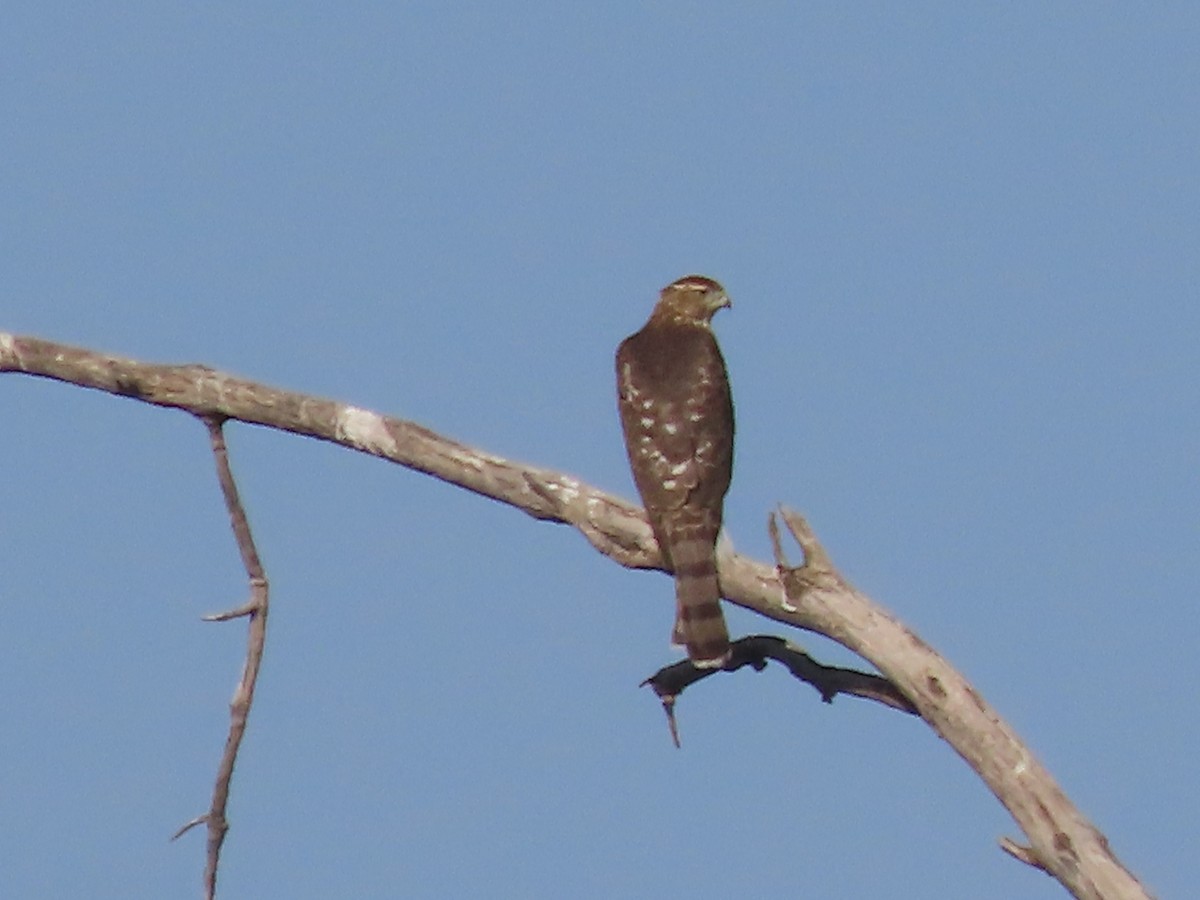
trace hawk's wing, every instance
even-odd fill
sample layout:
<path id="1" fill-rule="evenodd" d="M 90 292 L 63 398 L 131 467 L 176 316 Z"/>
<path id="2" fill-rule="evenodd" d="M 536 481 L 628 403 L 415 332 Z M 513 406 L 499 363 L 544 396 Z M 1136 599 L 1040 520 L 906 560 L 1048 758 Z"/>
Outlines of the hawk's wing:
<path id="1" fill-rule="evenodd" d="M 701 326 L 672 327 L 652 322 L 620 345 L 617 355 L 620 415 L 633 474 L 664 561 L 675 575 L 677 611 L 673 640 L 687 647 L 690 659 L 702 666 L 722 665 L 729 656 L 728 633 L 719 604 L 720 594 L 714 555 L 722 518 L 723 499 L 730 483 L 734 430 L 732 404 L 724 362 L 710 330 Z"/>
<path id="2" fill-rule="evenodd" d="M 734 428 L 732 404 L 724 361 L 709 329 L 696 327 L 675 328 L 649 325 L 620 344 L 617 356 L 620 414 L 635 482 L 652 519 L 659 512 L 686 507 L 707 508 L 717 504 L 717 523 L 719 528 L 720 506 L 731 477 Z"/>

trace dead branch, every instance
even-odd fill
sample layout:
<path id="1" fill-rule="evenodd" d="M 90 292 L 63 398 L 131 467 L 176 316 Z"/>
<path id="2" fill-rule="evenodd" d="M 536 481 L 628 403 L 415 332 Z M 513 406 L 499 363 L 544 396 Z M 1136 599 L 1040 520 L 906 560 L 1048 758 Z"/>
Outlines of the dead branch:
<path id="1" fill-rule="evenodd" d="M 1031 845 L 1013 856 L 1046 870 L 1080 900 L 1130 900 L 1150 895 L 1109 849 L 1107 840 L 1071 803 L 1041 764 L 966 680 L 920 638 L 854 588 L 836 571 L 804 519 L 784 510 L 784 520 L 804 552 L 806 562 L 793 569 L 784 560 L 774 519 L 770 523 L 777 554 L 774 567 L 719 548 L 721 590 L 728 600 L 774 620 L 829 637 L 869 660 L 981 777 L 1018 823 Z M 662 569 L 660 557 L 641 509 L 565 474 L 515 462 L 454 442 L 414 423 L 345 404 L 273 388 L 198 366 L 152 365 L 0 331 L 0 369 L 45 377 L 190 412 L 205 419 L 233 419 L 325 440 L 399 464 L 517 508 L 537 519 L 567 524 L 579 530 L 599 552 L 628 568 Z M 1017 843 L 1004 839 L 1010 855 Z"/>
<path id="2" fill-rule="evenodd" d="M 232 777 L 239 749 L 244 736 L 265 645 L 266 627 L 269 608 L 269 587 L 229 463 L 223 432 L 223 418 L 203 417 L 208 430 L 219 482 L 230 518 L 233 532 L 249 579 L 251 594 L 249 601 L 241 607 L 204 617 L 206 621 L 227 621 L 245 616 L 249 618 L 247 654 L 241 678 L 230 703 L 230 727 L 216 777 L 209 811 L 185 824 L 171 839 L 176 839 L 198 824 L 206 823 L 208 834 L 204 884 L 207 900 L 214 900 L 221 848 L 228 829 L 226 813 Z"/>
<path id="3" fill-rule="evenodd" d="M 785 587 L 787 606 L 806 612 L 821 624 L 818 630 L 867 659 L 914 704 L 919 714 L 981 777 L 1022 828 L 1031 845 L 1025 848 L 1005 837 L 1000 845 L 1014 857 L 1052 875 L 1080 900 L 1130 900 L 1150 897 L 1144 886 L 1116 859 L 1105 837 L 1073 805 L 1047 771 L 1012 730 L 956 670 L 920 638 L 855 588 L 837 571 L 805 519 L 786 508 L 780 514 L 805 556 L 804 564 L 791 568 L 784 555 L 774 514 L 768 522 L 778 570 Z"/>
<path id="4" fill-rule="evenodd" d="M 765 670 L 768 660 L 773 659 L 783 664 L 794 677 L 811 685 L 816 689 L 825 703 L 832 703 L 835 696 L 840 694 L 873 700 L 891 708 L 916 715 L 918 711 L 892 683 L 878 675 L 847 668 L 832 667 L 821 664 L 800 648 L 780 637 L 769 635 L 754 635 L 732 641 L 729 661 L 721 668 L 700 668 L 687 659 L 664 667 L 642 682 L 642 686 L 650 686 L 662 702 L 673 741 L 678 748 L 680 743 L 674 709 L 678 696 L 689 686 L 719 672 L 731 672 L 747 666 L 757 671 Z"/>

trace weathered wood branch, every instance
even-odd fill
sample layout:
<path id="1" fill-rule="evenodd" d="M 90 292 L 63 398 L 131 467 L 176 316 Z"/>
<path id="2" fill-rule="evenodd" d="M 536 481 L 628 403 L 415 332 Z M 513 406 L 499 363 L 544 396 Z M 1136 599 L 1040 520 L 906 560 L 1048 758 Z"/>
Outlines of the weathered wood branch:
<path id="1" fill-rule="evenodd" d="M 222 622 L 248 616 L 247 652 L 242 674 L 230 704 L 230 727 L 216 776 L 209 811 L 188 822 L 173 836 L 172 841 L 202 822 L 207 826 L 207 848 L 204 884 L 206 900 L 215 900 L 221 849 L 229 827 L 226 812 L 233 775 L 238 755 L 245 733 L 265 649 L 266 629 L 269 606 L 269 586 L 230 465 L 223 430 L 224 419 L 205 417 L 219 483 L 230 519 L 233 532 L 250 583 L 250 597 L 247 603 L 234 609 L 206 616 L 205 621 Z"/>
<path id="2" fill-rule="evenodd" d="M 1022 828 L 1031 846 L 1023 847 L 1004 837 L 1000 846 L 1015 857 L 1052 875 L 1080 900 L 1128 900 L 1150 897 L 1144 886 L 1119 862 L 1104 835 L 1083 816 L 1016 734 L 952 666 L 908 628 L 851 586 L 835 568 L 807 522 L 800 515 L 785 509 L 781 514 L 791 534 L 804 552 L 804 564 L 792 568 L 786 561 L 774 515 L 769 525 L 777 566 L 785 585 L 788 605 L 807 612 L 823 625 L 820 631 L 871 662 L 912 701 L 921 716 L 977 772 Z"/>
<path id="3" fill-rule="evenodd" d="M 865 658 L 912 703 L 925 721 L 977 772 L 1022 828 L 1030 846 L 1023 847 L 1006 838 L 1003 844 L 1014 857 L 1049 872 L 1080 900 L 1132 900 L 1150 895 L 1112 853 L 1104 836 L 1079 812 L 1020 739 L 959 673 L 909 629 L 850 585 L 835 568 L 803 518 L 784 511 L 785 522 L 805 553 L 804 565 L 790 567 L 784 559 L 772 517 L 777 564 L 770 565 L 741 556 L 725 546 L 719 553 L 720 585 L 727 600 L 788 625 L 825 635 Z M 197 365 L 152 365 L 36 339 L 0 333 L 0 370 L 50 378 L 212 418 L 237 420 L 325 440 L 391 461 L 520 509 L 537 519 L 570 525 L 580 531 L 600 552 L 627 568 L 663 568 L 641 508 L 560 472 L 519 463 L 452 441 L 416 424 L 349 405 L 265 386 Z"/>

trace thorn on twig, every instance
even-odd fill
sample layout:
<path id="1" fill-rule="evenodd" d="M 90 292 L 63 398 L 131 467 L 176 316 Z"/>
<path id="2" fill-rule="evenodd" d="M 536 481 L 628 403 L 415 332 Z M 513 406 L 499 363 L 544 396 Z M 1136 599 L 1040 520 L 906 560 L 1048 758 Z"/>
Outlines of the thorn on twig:
<path id="1" fill-rule="evenodd" d="M 171 839 L 172 843 L 193 828 L 199 825 L 207 823 L 210 817 L 211 813 L 205 813 L 193 819 L 186 823 L 172 835 Z"/>
<path id="2" fill-rule="evenodd" d="M 208 622 L 223 622 L 252 615 L 260 609 L 260 604 L 256 599 L 251 601 L 240 607 L 220 613 L 210 614 L 203 616 L 202 620 Z"/>

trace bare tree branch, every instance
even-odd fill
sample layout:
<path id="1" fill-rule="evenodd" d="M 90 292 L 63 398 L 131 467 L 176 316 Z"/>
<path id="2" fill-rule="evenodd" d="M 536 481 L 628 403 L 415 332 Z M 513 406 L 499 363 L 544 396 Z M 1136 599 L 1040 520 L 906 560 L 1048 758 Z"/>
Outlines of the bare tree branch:
<path id="1" fill-rule="evenodd" d="M 791 534 L 804 551 L 805 563 L 791 568 L 784 557 L 774 515 L 768 522 L 779 571 L 786 588 L 788 606 L 807 612 L 821 624 L 819 630 L 876 665 L 880 672 L 912 701 L 921 716 L 977 772 L 1022 828 L 1032 846 L 1025 848 L 1010 839 L 1002 838 L 1002 847 L 1013 856 L 1052 875 L 1080 900 L 1130 900 L 1150 897 L 1144 886 L 1117 860 L 1104 836 L 1082 815 L 1015 733 L 951 665 L 905 626 L 852 587 L 837 570 L 803 517 L 785 508 L 781 514 Z"/>
<path id="2" fill-rule="evenodd" d="M 218 479 L 230 518 L 233 531 L 249 580 L 251 591 L 250 600 L 241 607 L 204 617 L 206 621 L 225 621 L 249 616 L 247 655 L 242 675 L 230 704 L 230 728 L 215 781 L 210 809 L 207 813 L 188 822 L 172 837 L 173 841 L 201 822 L 206 823 L 208 834 L 204 887 L 207 900 L 214 900 L 221 848 L 228 829 L 226 814 L 232 777 L 239 749 L 244 736 L 264 651 L 269 603 L 269 587 L 229 463 L 223 432 L 223 417 L 204 416 L 217 471 Z"/>
<path id="3" fill-rule="evenodd" d="M 1005 838 L 1005 849 L 1017 858 L 1046 870 L 1080 900 L 1130 900 L 1150 895 L 1116 858 L 1103 835 L 1080 813 L 1007 724 L 942 657 L 887 612 L 856 590 L 837 572 L 804 519 L 785 510 L 784 519 L 805 554 L 805 564 L 792 568 L 785 561 L 773 516 L 770 525 L 776 549 L 776 566 L 764 564 L 718 547 L 722 594 L 730 601 L 780 622 L 827 636 L 870 661 L 980 776 L 1013 816 L 1029 840 L 1027 849 Z M 657 548 L 640 508 L 562 473 L 518 463 L 452 441 L 413 423 L 344 404 L 268 387 L 198 366 L 150 365 L 40 340 L 0 333 L 0 369 L 46 377 L 187 411 L 204 418 L 233 419 L 326 440 L 406 466 L 520 509 L 537 519 L 567 524 L 579 530 L 598 551 L 629 568 L 663 568 Z"/>
<path id="4" fill-rule="evenodd" d="M 823 702 L 830 704 L 838 693 L 873 700 L 891 708 L 916 715 L 917 710 L 895 685 L 878 675 L 852 669 L 826 666 L 818 662 L 802 649 L 780 637 L 768 635 L 754 635 L 732 641 L 729 661 L 721 668 L 701 668 L 686 659 L 663 668 L 642 682 L 642 686 L 650 686 L 662 702 L 673 741 L 678 748 L 680 743 L 674 709 L 678 696 L 689 686 L 719 672 L 731 672 L 747 666 L 761 672 L 771 658 L 782 663 L 794 677 L 811 685 L 820 693 Z"/>

